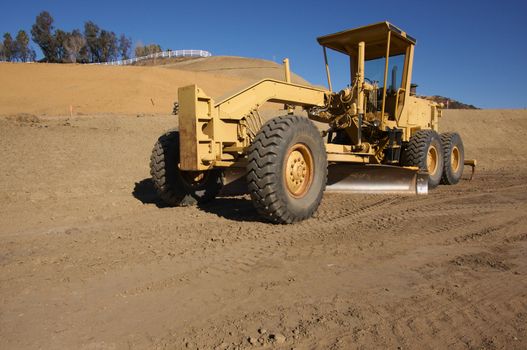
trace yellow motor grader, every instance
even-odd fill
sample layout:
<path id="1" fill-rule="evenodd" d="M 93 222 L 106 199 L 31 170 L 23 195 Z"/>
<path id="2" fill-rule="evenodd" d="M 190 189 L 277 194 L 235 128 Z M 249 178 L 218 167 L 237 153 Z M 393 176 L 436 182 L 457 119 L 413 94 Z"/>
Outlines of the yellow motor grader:
<path id="1" fill-rule="evenodd" d="M 212 200 L 225 188 L 243 181 L 258 212 L 270 221 L 277 223 L 291 223 L 310 218 L 319 207 L 324 190 L 378 193 L 409 193 L 422 194 L 441 183 L 450 185 L 460 181 L 465 161 L 461 136 L 454 132 L 438 134 L 438 123 L 441 116 L 441 106 L 434 102 L 416 97 L 411 82 L 415 39 L 389 22 L 374 24 L 317 38 L 323 49 L 328 83 L 328 89 L 291 83 L 288 59 L 284 60 L 285 80 L 264 79 L 218 102 L 195 85 L 178 88 L 179 129 L 162 135 L 154 147 L 150 162 L 153 182 L 161 198 L 170 205 L 181 206 L 199 204 Z M 338 92 L 332 90 L 327 49 L 349 56 L 349 85 Z M 265 102 L 284 103 L 284 115 L 264 122 L 258 111 Z M 373 73 L 374 68 L 381 72 L 378 76 Z"/>

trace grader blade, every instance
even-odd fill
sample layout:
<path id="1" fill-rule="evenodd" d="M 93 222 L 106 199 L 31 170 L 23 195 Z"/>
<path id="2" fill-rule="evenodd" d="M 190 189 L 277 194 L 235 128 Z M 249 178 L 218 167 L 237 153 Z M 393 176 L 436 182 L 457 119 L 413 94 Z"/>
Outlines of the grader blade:
<path id="1" fill-rule="evenodd" d="M 421 172 L 416 169 L 393 166 L 379 165 L 361 165 L 345 163 L 336 163 L 328 166 L 328 179 L 325 191 L 333 192 L 369 193 L 374 194 L 415 194 L 420 195 L 428 193 L 428 174 Z"/>
<path id="2" fill-rule="evenodd" d="M 413 194 L 422 195 L 428 193 L 428 175 L 413 168 L 406 168 L 393 166 L 379 165 L 359 165 L 347 163 L 337 163 L 328 165 L 328 176 L 327 180 L 326 191 L 331 192 L 365 193 L 372 194 Z M 223 187 L 221 193 L 222 196 L 233 196 L 242 195 L 248 193 L 247 185 L 245 179 L 246 174 L 245 169 L 238 168 L 224 169 L 223 176 Z"/>

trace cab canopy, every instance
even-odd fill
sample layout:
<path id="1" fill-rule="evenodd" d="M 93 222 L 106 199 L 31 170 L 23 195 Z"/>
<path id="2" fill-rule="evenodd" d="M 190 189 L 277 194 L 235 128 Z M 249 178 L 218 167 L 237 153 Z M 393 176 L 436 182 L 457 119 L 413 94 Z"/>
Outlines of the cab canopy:
<path id="1" fill-rule="evenodd" d="M 370 60 L 385 57 L 388 41 L 390 39 L 390 51 L 389 55 L 392 56 L 406 53 L 406 50 L 409 45 L 415 45 L 416 39 L 408 35 L 403 31 L 387 21 L 374 24 L 323 36 L 316 39 L 320 45 L 343 53 L 353 57 L 358 57 L 358 44 L 364 40 L 366 46 L 365 55 L 365 60 Z"/>

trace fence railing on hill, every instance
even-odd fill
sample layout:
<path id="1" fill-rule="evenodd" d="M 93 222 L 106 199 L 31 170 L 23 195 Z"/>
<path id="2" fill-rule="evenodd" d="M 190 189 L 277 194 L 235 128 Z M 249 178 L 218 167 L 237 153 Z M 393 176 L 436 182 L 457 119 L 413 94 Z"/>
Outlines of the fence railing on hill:
<path id="1" fill-rule="evenodd" d="M 125 60 L 120 60 L 109 62 L 97 63 L 95 64 L 112 65 L 127 65 L 132 64 L 139 61 L 150 59 L 162 58 L 183 57 L 209 57 L 213 55 L 210 52 L 202 50 L 173 50 L 175 51 L 169 50 L 171 51 L 165 51 L 152 54 L 146 56 L 138 57 L 133 58 Z"/>

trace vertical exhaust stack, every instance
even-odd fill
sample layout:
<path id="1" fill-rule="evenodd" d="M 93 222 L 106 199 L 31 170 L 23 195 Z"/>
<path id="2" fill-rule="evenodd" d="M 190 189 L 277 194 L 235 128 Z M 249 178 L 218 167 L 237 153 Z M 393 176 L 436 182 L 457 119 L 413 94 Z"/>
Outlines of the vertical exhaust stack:
<path id="1" fill-rule="evenodd" d="M 392 93 L 396 91 L 397 91 L 397 66 L 393 66 L 391 74 L 392 74 L 391 81 L 391 86 L 390 88 Z"/>
<path id="2" fill-rule="evenodd" d="M 284 58 L 283 61 L 285 77 L 285 82 L 287 83 L 291 83 L 291 76 L 289 60 L 288 58 Z M 285 103 L 284 108 L 290 116 L 291 115 L 294 113 L 294 108 L 291 106 L 286 104 Z"/>
<path id="3" fill-rule="evenodd" d="M 289 60 L 288 58 L 284 58 L 283 61 L 285 77 L 285 81 L 288 83 L 292 82 L 291 81 L 291 77 L 290 68 Z"/>

